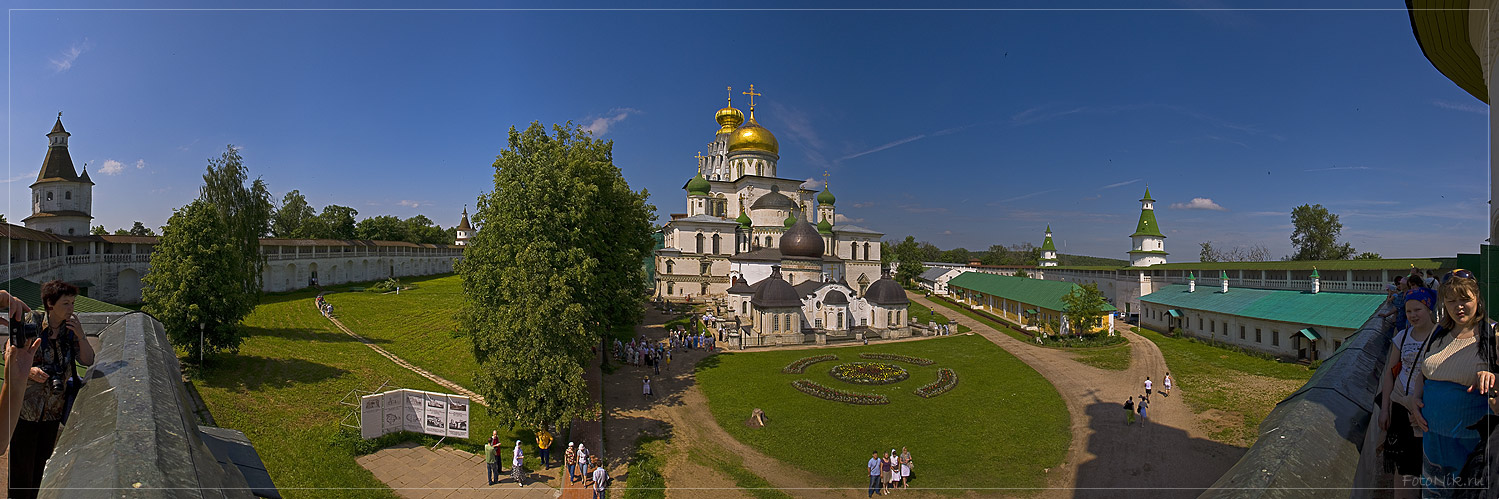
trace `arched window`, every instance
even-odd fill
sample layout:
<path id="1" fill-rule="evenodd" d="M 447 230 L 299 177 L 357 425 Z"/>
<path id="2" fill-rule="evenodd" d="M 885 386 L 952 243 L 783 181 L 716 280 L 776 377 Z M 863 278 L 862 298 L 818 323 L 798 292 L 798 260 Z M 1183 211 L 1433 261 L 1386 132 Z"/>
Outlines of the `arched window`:
<path id="1" fill-rule="evenodd" d="M 673 261 L 669 260 L 666 263 L 666 273 L 669 274 L 673 273 L 673 269 L 674 265 Z"/>
<path id="2" fill-rule="evenodd" d="M 709 286 L 709 283 L 705 282 L 701 283 L 701 287 L 700 294 L 705 295 L 707 295 Z"/>
<path id="3" fill-rule="evenodd" d="M 747 301 L 741 303 L 741 313 L 746 313 L 747 315 L 748 309 L 748 302 Z"/>
<path id="4" fill-rule="evenodd" d="M 701 254 L 704 252 L 704 240 L 705 238 L 703 234 L 700 233 L 696 235 L 696 253 Z"/>
<path id="5" fill-rule="evenodd" d="M 766 248 L 772 247 L 772 240 L 770 236 L 765 236 L 765 240 L 764 247 L 768 247 Z"/>
<path id="6" fill-rule="evenodd" d="M 69 190 L 67 191 L 65 191 L 65 196 L 63 197 L 67 200 L 71 200 L 71 191 Z"/>
<path id="7" fill-rule="evenodd" d="M 893 312 L 889 311 L 887 311 L 887 325 L 892 325 L 894 324 L 893 317 Z"/>
<path id="8" fill-rule="evenodd" d="M 870 245 L 867 241 L 864 244 L 864 260 L 871 260 Z"/>
<path id="9" fill-rule="evenodd" d="M 851 248 L 850 259 L 858 260 L 858 242 L 851 242 Z"/>
<path id="10" fill-rule="evenodd" d="M 668 282 L 667 285 L 667 295 L 671 295 L 674 294 L 674 287 L 672 282 Z"/>
<path id="11" fill-rule="evenodd" d="M 712 252 L 715 254 L 721 253 L 721 238 L 719 234 L 714 234 L 712 241 Z"/>
<path id="12" fill-rule="evenodd" d="M 46 194 L 46 200 L 49 201 L 53 200 L 54 197 L 52 192 L 48 191 Z"/>
<path id="13" fill-rule="evenodd" d="M 844 326 L 844 312 L 838 312 L 837 317 L 837 328 L 842 329 Z"/>

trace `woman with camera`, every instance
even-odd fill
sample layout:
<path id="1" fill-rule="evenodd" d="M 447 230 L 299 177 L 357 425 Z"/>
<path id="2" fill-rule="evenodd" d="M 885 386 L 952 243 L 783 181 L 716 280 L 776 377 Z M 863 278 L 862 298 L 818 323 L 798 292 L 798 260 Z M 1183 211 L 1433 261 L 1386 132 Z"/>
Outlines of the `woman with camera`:
<path id="1" fill-rule="evenodd" d="M 52 455 L 60 427 L 66 418 L 69 407 L 70 378 L 76 376 L 75 364 L 93 365 L 95 355 L 74 312 L 74 303 L 78 294 L 78 287 L 56 279 L 42 285 L 41 292 L 44 310 L 32 312 L 26 316 L 28 322 L 39 326 L 40 347 L 33 356 L 33 365 L 29 371 L 18 423 L 10 442 L 9 497 L 36 497 L 46 462 Z"/>

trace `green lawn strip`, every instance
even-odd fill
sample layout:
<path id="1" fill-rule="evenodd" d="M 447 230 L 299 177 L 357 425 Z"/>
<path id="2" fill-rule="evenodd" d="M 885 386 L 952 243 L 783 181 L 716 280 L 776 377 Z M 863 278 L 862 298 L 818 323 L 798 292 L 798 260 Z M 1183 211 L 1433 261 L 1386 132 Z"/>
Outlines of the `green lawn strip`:
<path id="1" fill-rule="evenodd" d="M 394 493 L 354 461 L 357 456 L 375 449 L 370 444 L 361 444 L 356 431 L 343 429 L 338 423 L 358 408 L 337 403 L 352 390 L 371 390 L 388 380 L 387 389 L 402 388 L 447 392 L 442 387 L 400 367 L 333 327 L 311 304 L 315 290 L 267 296 L 243 324 L 249 335 L 236 354 L 224 354 L 209 358 L 207 368 L 190 370 L 191 378 L 220 426 L 244 432 L 257 449 L 278 488 L 287 497 L 394 497 Z M 531 431 L 512 431 L 476 404 L 470 414 L 470 439 L 447 438 L 443 443 L 472 453 L 481 453 L 483 441 L 496 429 L 508 450 L 515 440 L 522 440 L 529 469 L 539 469 Z M 382 437 L 381 443 L 414 440 L 430 447 L 438 437 L 405 433 Z M 348 421 L 357 425 L 357 415 Z"/>
<path id="2" fill-rule="evenodd" d="M 1136 327 L 1135 332 L 1155 343 L 1169 366 L 1176 386 L 1193 412 L 1199 414 L 1212 410 L 1241 415 L 1243 424 L 1229 426 L 1209 433 L 1214 440 L 1237 445 L 1251 445 L 1256 438 L 1258 426 L 1279 401 L 1290 394 L 1295 388 L 1288 389 L 1283 393 L 1252 393 L 1240 384 L 1234 382 L 1236 377 L 1248 375 L 1305 383 L 1314 372 L 1304 366 L 1265 359 L 1182 338 L 1170 338 L 1156 332 Z"/>
<path id="3" fill-rule="evenodd" d="M 924 341 L 825 349 L 816 352 L 838 355 L 839 361 L 818 364 L 803 374 L 782 374 L 780 368 L 808 354 L 804 350 L 719 354 L 699 362 L 697 376 L 716 421 L 735 438 L 793 466 L 812 472 L 839 486 L 860 487 L 867 485 L 860 474 L 871 452 L 906 446 L 923 464 L 923 479 L 953 487 L 1044 487 L 1046 482 L 1044 470 L 1060 463 L 1070 442 L 1070 420 L 1065 406 L 1053 386 L 1035 371 L 982 336 L 966 335 Z M 835 380 L 827 372 L 836 365 L 859 360 L 861 352 L 893 353 L 936 360 L 935 365 L 921 366 L 892 362 L 910 371 L 910 378 L 890 385 L 858 386 Z M 881 394 L 891 399 L 888 405 L 857 406 L 815 398 L 795 390 L 790 381 L 805 378 L 842 390 Z M 928 400 L 918 397 L 913 390 L 937 379 L 937 368 L 953 368 L 962 381 L 951 391 Z M 770 422 L 766 428 L 749 428 L 744 423 L 755 407 L 765 410 Z"/>
<path id="4" fill-rule="evenodd" d="M 912 301 L 909 305 L 907 310 L 909 315 L 916 324 L 928 324 L 934 322 L 939 325 L 948 324 L 951 320 L 943 314 L 934 312 L 929 308 L 918 302 Z M 958 324 L 954 333 L 965 333 L 971 330 L 967 325 Z"/>
<path id="5" fill-rule="evenodd" d="M 766 479 L 750 471 L 742 465 L 742 456 L 723 454 L 711 454 L 695 448 L 689 451 L 689 459 L 698 464 L 717 471 L 729 477 L 741 491 L 762 499 L 789 499 L 793 497 L 775 488 Z"/>
<path id="6" fill-rule="evenodd" d="M 664 454 L 668 447 L 668 441 L 660 437 L 647 435 L 641 435 L 635 442 L 635 450 L 629 461 L 625 498 L 634 499 L 664 498 L 666 485 L 662 470 L 665 460 Z"/>
<path id="7" fill-rule="evenodd" d="M 1085 336 L 1081 338 L 1073 336 L 1066 336 L 1053 340 L 1047 340 L 1043 343 L 1037 344 L 1034 337 L 962 306 L 942 299 L 933 297 L 931 301 L 978 321 L 1017 340 L 1048 348 L 1060 348 L 1069 350 L 1079 348 L 1095 348 L 1128 342 L 1121 336 L 1107 336 L 1100 333 Z"/>
<path id="8" fill-rule="evenodd" d="M 1079 349 L 1075 358 L 1080 363 L 1101 369 L 1121 371 L 1129 369 L 1131 361 L 1131 348 L 1129 344 L 1120 345 L 1090 349 Z"/>
<path id="9" fill-rule="evenodd" d="M 457 333 L 456 313 L 461 305 L 462 285 L 458 275 L 448 275 L 407 278 L 402 281 L 403 285 L 415 284 L 417 288 L 396 293 L 348 292 L 326 294 L 325 298 L 334 308 L 336 317 L 348 328 L 394 354 L 441 377 L 472 390 L 474 375 L 478 369 L 470 339 Z"/>
<path id="10" fill-rule="evenodd" d="M 966 308 L 937 297 L 929 298 L 932 302 L 987 325 L 992 328 L 1017 340 L 1034 343 L 1033 337 L 1002 324 L 997 323 Z"/>

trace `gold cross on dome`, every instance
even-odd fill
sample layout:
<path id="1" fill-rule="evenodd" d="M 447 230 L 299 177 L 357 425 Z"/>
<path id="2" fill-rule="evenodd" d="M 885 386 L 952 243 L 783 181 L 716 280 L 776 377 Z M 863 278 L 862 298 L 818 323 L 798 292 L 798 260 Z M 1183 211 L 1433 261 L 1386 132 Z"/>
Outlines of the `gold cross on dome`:
<path id="1" fill-rule="evenodd" d="M 699 152 L 694 157 L 700 161 L 706 157 L 701 154 L 701 151 L 697 151 Z"/>
<path id="2" fill-rule="evenodd" d="M 754 106 L 753 99 L 757 96 L 763 95 L 755 92 L 753 84 L 749 85 L 749 91 L 745 92 L 742 92 L 742 94 L 750 96 L 750 107 L 753 108 Z"/>
<path id="3" fill-rule="evenodd" d="M 829 174 L 827 170 L 825 170 L 824 175 L 824 188 L 827 189 L 829 188 L 828 184 Z"/>
<path id="4" fill-rule="evenodd" d="M 726 89 L 728 93 L 728 101 L 730 108 L 732 105 L 732 86 L 727 86 Z"/>

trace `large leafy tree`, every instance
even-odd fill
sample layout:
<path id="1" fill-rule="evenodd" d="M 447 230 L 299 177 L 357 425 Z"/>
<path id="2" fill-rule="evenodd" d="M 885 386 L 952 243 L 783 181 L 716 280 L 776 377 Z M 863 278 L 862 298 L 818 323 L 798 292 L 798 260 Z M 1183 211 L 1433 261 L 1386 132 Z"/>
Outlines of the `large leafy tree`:
<path id="1" fill-rule="evenodd" d="M 109 233 L 102 224 L 97 226 L 92 226 L 90 229 L 90 235 L 108 235 Z"/>
<path id="2" fill-rule="evenodd" d="M 254 309 L 262 288 L 261 278 L 264 262 L 259 252 L 259 238 L 269 232 L 272 209 L 269 192 L 261 178 L 249 182 L 248 173 L 237 150 L 232 145 L 218 158 L 210 160 L 198 199 L 175 212 L 163 231 L 163 235 L 151 258 L 151 271 L 143 278 L 145 309 L 162 321 L 176 345 L 197 347 L 197 334 L 200 323 L 204 328 L 206 352 L 237 351 L 243 336 L 237 324 Z"/>
<path id="3" fill-rule="evenodd" d="M 1095 326 L 1104 315 L 1103 309 L 1106 304 L 1106 300 L 1098 289 L 1096 283 L 1089 283 L 1075 288 L 1068 294 L 1062 297 L 1063 305 L 1063 313 L 1072 332 L 1079 335 L 1092 333 Z"/>
<path id="4" fill-rule="evenodd" d="M 1356 253 L 1355 249 L 1348 243 L 1339 244 L 1337 240 L 1343 227 L 1337 215 L 1332 213 L 1320 204 L 1312 205 L 1303 205 L 1293 208 L 1291 217 L 1294 228 L 1290 238 L 1296 251 L 1291 260 L 1339 260 L 1352 258 Z"/>
<path id="5" fill-rule="evenodd" d="M 127 235 L 138 236 L 156 236 L 155 232 L 143 225 L 143 223 L 139 221 L 135 221 L 129 230 Z"/>
<path id="6" fill-rule="evenodd" d="M 895 261 L 897 265 L 895 279 L 903 285 L 910 285 L 915 278 L 925 271 L 923 264 L 924 253 L 919 243 L 911 236 L 907 236 L 905 240 L 895 245 L 893 249 Z"/>
<path id="7" fill-rule="evenodd" d="M 961 247 L 943 252 L 937 261 L 952 263 L 956 263 L 967 264 L 972 257 L 972 254 L 966 249 Z"/>
<path id="8" fill-rule="evenodd" d="M 358 211 L 350 207 L 331 204 L 324 207 L 322 211 L 316 218 L 314 224 L 317 228 L 316 233 L 309 237 L 336 239 L 357 239 L 356 218 Z"/>
<path id="9" fill-rule="evenodd" d="M 356 226 L 357 239 L 392 241 L 407 241 L 406 224 L 397 217 L 390 215 L 380 215 L 361 220 Z"/>
<path id="10" fill-rule="evenodd" d="M 472 339 L 479 368 L 474 385 L 501 419 L 532 426 L 586 415 L 591 409 L 582 367 L 594 357 L 590 348 L 606 340 L 607 332 L 635 325 L 643 311 L 645 276 L 641 262 L 652 249 L 653 211 L 645 191 L 632 191 L 612 161 L 612 142 L 596 140 L 573 124 L 554 126 L 551 134 L 537 122 L 522 131 L 510 129 L 507 146 L 495 161 L 494 190 L 480 196 L 473 221 L 482 228 L 472 237 L 458 268 L 464 287 L 462 307 L 458 317 L 460 330 Z"/>
<path id="11" fill-rule="evenodd" d="M 436 244 L 451 243 L 452 240 L 444 241 L 445 233 L 441 227 L 433 223 L 433 221 L 423 215 L 418 214 L 407 219 L 403 222 L 406 227 L 407 237 L 407 241 L 415 243 Z"/>
<path id="12" fill-rule="evenodd" d="M 288 238 L 302 238 L 311 237 L 312 221 L 316 216 L 316 212 L 307 202 L 305 197 L 297 190 L 292 190 L 284 195 L 280 205 L 274 213 L 271 226 L 271 232 L 275 237 Z"/>

